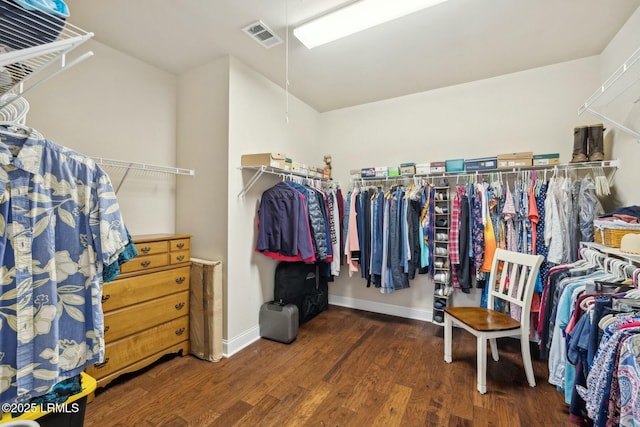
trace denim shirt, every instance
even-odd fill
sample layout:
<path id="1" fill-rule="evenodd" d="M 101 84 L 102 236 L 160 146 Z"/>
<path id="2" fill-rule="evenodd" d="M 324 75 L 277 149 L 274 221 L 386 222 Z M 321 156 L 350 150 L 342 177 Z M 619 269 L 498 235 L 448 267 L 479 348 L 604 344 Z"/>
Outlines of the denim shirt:
<path id="1" fill-rule="evenodd" d="M 108 177 L 90 158 L 49 141 L 0 135 L 0 277 L 0 402 L 21 401 L 44 394 L 58 382 L 78 374 L 90 365 L 102 361 L 104 355 L 103 318 L 101 303 L 103 265 L 113 263 L 127 243 L 126 232 L 114 191 Z"/>

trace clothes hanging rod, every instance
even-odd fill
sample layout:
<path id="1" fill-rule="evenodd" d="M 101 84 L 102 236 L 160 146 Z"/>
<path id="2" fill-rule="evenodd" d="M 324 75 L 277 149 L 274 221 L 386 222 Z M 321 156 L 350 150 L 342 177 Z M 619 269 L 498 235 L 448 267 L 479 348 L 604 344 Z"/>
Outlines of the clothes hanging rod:
<path id="1" fill-rule="evenodd" d="M 607 256 L 612 256 L 623 260 L 632 265 L 640 266 L 640 255 L 633 255 L 623 252 L 618 248 L 609 247 L 598 243 L 592 242 L 580 242 L 580 245 L 583 247 L 595 250 L 600 253 Z"/>
<path id="2" fill-rule="evenodd" d="M 279 176 L 283 179 L 286 179 L 290 177 L 296 177 L 317 180 L 325 184 L 332 183 L 336 185 L 340 184 L 330 179 L 327 179 L 311 176 L 307 173 L 302 173 L 272 168 L 265 166 L 241 166 L 239 170 L 247 170 L 254 171 L 254 173 L 244 186 L 237 196 L 238 199 L 242 199 L 246 194 L 260 178 L 264 174 Z"/>

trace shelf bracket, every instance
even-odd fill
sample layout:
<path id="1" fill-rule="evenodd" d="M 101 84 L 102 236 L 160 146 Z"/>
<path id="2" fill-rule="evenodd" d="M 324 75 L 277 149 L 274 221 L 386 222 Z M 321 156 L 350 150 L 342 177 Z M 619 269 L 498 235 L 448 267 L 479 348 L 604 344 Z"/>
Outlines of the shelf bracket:
<path id="1" fill-rule="evenodd" d="M 634 52 L 578 109 L 578 116 L 586 111 L 606 122 L 612 126 L 627 133 L 640 142 L 640 133 L 629 128 L 613 120 L 594 109 L 595 106 L 602 107 L 608 104 L 624 93 L 625 102 L 635 103 L 639 102 L 638 96 L 640 92 L 640 47 L 634 51 Z"/>
<path id="2" fill-rule="evenodd" d="M 253 175 L 245 185 L 236 198 L 240 199 L 244 199 L 244 198 L 246 194 L 253 186 L 265 172 L 265 167 L 259 167 L 261 168 L 257 169 Z"/>
<path id="3" fill-rule="evenodd" d="M 633 130 L 619 123 L 596 111 L 588 107 L 583 110 L 587 111 L 591 114 L 601 119 L 616 128 L 623 131 L 632 136 L 636 139 L 636 142 L 640 143 L 640 133 Z"/>

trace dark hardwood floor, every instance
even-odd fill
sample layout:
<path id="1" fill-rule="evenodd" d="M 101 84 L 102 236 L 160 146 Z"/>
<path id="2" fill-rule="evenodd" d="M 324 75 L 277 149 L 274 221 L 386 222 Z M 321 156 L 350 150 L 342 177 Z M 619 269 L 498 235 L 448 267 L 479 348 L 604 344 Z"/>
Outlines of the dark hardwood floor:
<path id="1" fill-rule="evenodd" d="M 547 363 L 534 359 L 537 387 L 529 388 L 521 361 L 518 341 L 508 339 L 498 342 L 501 360 L 496 363 L 488 356 L 487 395 L 480 395 L 476 390 L 476 351 L 475 338 L 461 330 L 453 330 L 453 364 L 446 364 L 443 359 L 443 329 L 430 323 L 331 306 L 328 310 L 301 327 L 297 339 L 288 345 L 261 339 L 232 357 L 216 363 L 206 362 L 191 356 L 177 357 L 159 364 L 103 391 L 87 406 L 85 426 L 417 426 L 570 426 L 562 394 L 547 382 Z"/>

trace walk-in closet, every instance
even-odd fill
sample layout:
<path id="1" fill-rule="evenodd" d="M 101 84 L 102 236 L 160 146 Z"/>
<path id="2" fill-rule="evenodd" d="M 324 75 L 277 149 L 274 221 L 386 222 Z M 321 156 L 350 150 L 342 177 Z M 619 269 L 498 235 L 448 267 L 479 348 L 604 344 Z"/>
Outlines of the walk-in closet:
<path id="1" fill-rule="evenodd" d="M 640 0 L 605 2 L 597 0 L 395 0 L 129 1 L 63 0 L 0 0 L 0 425 L 15 426 L 361 426 L 640 426 L 640 8 Z"/>

